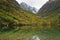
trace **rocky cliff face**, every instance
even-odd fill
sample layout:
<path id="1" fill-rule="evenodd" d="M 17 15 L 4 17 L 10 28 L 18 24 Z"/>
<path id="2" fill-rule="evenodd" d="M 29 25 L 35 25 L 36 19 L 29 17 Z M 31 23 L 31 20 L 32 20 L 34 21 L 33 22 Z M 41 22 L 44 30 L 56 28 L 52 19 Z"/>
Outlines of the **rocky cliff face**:
<path id="1" fill-rule="evenodd" d="M 47 16 L 51 14 L 53 14 L 49 12 L 54 12 L 56 10 L 60 10 L 60 0 L 50 0 L 44 5 L 43 6 L 38 12 L 38 14 L 40 14 L 42 16 Z M 58 14 L 58 13 L 57 12 L 57 14 Z"/>
<path id="2" fill-rule="evenodd" d="M 37 11 L 38 10 L 34 7 L 29 6 L 29 5 L 24 2 L 23 1 L 20 5 L 22 9 L 23 7 L 23 9 L 33 13 L 36 13 Z"/>

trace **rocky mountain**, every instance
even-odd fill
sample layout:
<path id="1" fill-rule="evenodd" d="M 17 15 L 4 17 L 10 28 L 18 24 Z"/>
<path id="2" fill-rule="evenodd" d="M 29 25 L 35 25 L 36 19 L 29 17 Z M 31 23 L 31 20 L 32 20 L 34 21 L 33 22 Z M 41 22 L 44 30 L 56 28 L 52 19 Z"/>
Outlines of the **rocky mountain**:
<path id="1" fill-rule="evenodd" d="M 60 0 L 50 0 L 45 4 L 44 4 L 42 8 L 38 11 L 38 14 L 40 14 L 40 16 L 47 16 L 55 14 L 59 15 L 60 13 Z M 58 13 L 58 11 L 59 11 L 59 12 Z M 53 14 L 53 12 L 54 12 L 54 13 Z M 57 13 L 56 14 L 56 12 L 57 12 Z"/>
<path id="2" fill-rule="evenodd" d="M 36 13 L 37 11 L 38 10 L 34 7 L 29 6 L 29 5 L 24 2 L 23 1 L 20 5 L 22 9 L 23 8 L 25 10 L 29 11 L 33 13 Z"/>

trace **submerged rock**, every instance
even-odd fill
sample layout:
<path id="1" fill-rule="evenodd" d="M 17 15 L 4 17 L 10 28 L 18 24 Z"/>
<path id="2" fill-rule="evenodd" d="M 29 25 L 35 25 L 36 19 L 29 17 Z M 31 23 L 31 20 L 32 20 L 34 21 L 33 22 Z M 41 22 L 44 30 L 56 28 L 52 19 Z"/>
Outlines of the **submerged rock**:
<path id="1" fill-rule="evenodd" d="M 31 40 L 39 40 L 41 39 L 37 36 L 33 36 Z"/>

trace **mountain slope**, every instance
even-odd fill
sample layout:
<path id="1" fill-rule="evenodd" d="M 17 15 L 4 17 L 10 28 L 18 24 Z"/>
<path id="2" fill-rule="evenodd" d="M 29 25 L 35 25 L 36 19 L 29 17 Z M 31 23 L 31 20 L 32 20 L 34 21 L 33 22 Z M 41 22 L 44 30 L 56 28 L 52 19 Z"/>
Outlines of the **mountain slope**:
<path id="1" fill-rule="evenodd" d="M 50 20 L 50 23 L 53 28 L 53 26 L 59 29 L 60 27 L 60 0 L 50 0 L 39 10 L 37 15 L 41 16 L 43 19 L 47 21 Z"/>
<path id="2" fill-rule="evenodd" d="M 52 11 L 53 12 L 55 12 L 55 10 L 60 10 L 60 0 L 50 0 L 39 10 L 38 14 L 40 14 L 42 16 L 47 16 L 52 15 Z M 57 14 L 59 14 L 58 12 Z M 58 11 L 56 11 L 56 12 L 57 12 Z M 51 13 L 50 13 L 50 12 L 51 12 Z"/>
<path id="3" fill-rule="evenodd" d="M 0 3 L 0 25 L 2 26 L 3 25 L 7 25 L 20 24 L 34 24 L 38 22 L 39 24 L 39 21 L 43 20 L 39 18 L 41 17 L 36 15 L 26 11 L 20 8 L 20 5 L 14 0 L 1 0 Z M 38 19 L 38 20 L 37 21 L 37 19 Z"/>

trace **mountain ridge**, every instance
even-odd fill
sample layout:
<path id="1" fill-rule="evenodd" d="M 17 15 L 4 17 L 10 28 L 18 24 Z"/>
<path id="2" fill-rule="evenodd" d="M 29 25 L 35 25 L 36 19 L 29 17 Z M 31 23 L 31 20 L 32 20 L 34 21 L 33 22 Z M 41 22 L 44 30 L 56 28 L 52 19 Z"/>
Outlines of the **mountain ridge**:
<path id="1" fill-rule="evenodd" d="M 44 5 L 43 6 L 38 12 L 38 14 L 40 14 L 42 16 L 49 16 L 49 12 L 51 14 L 50 12 L 54 12 L 52 11 L 57 10 L 60 8 L 60 3 L 59 5 L 60 1 L 60 0 L 53 0 L 55 1 L 51 0 L 49 1 Z"/>
<path id="2" fill-rule="evenodd" d="M 29 6 L 29 5 L 24 2 L 23 1 L 20 5 L 22 9 L 23 7 L 23 9 L 33 13 L 36 13 L 37 11 L 38 10 L 34 7 Z"/>

